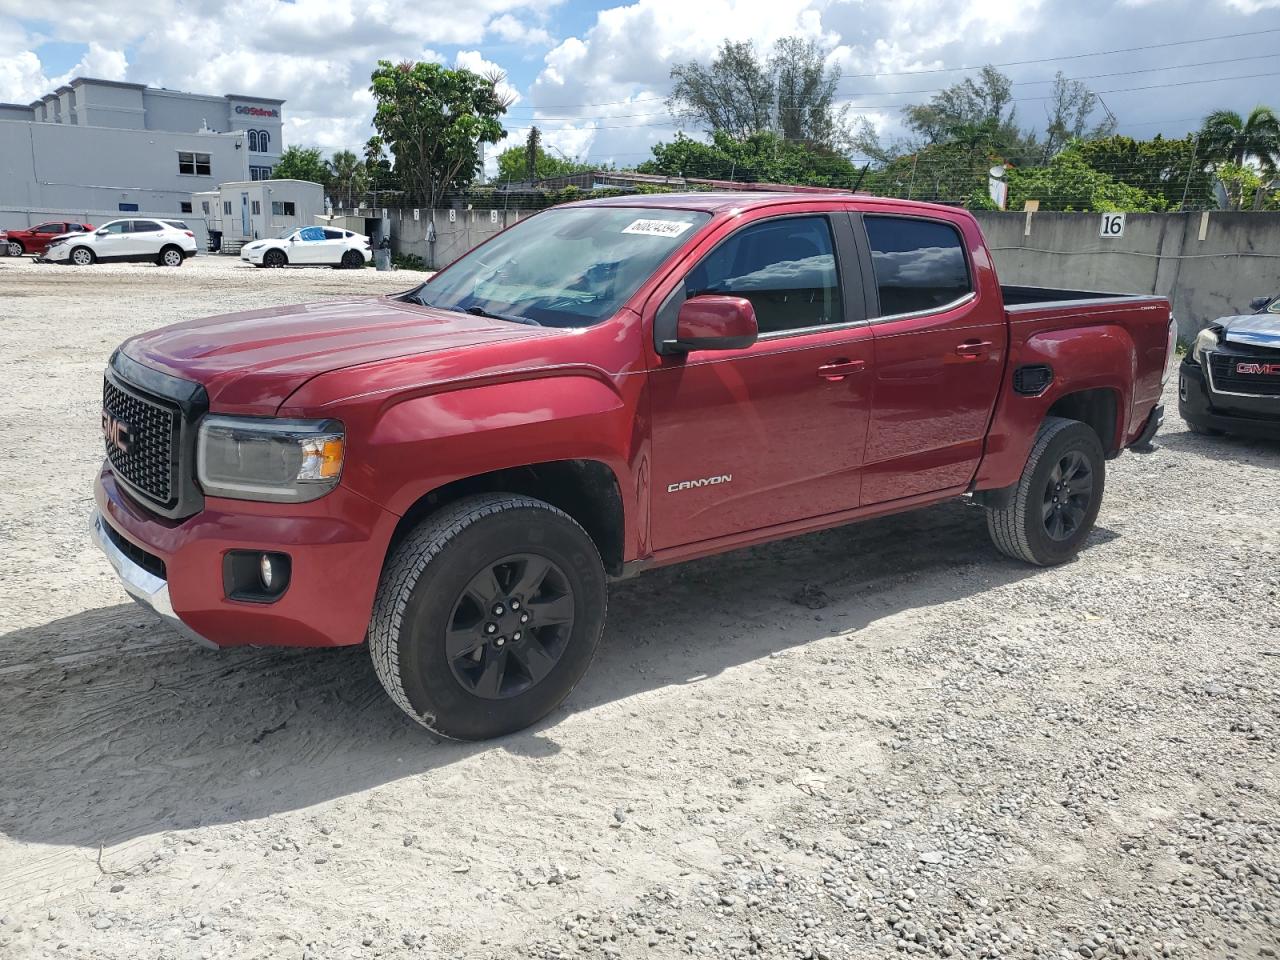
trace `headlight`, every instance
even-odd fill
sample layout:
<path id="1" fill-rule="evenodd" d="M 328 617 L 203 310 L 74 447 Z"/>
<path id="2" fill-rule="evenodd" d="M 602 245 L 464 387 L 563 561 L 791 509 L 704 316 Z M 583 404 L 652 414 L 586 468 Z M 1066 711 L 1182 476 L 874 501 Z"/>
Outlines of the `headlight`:
<path id="1" fill-rule="evenodd" d="M 1203 352 L 1216 349 L 1219 344 L 1219 331 L 1213 327 L 1209 327 L 1200 331 L 1195 340 L 1192 349 L 1192 359 L 1197 363 L 1202 363 Z"/>
<path id="2" fill-rule="evenodd" d="M 197 477 L 206 494 L 235 499 L 281 502 L 304 502 L 319 498 L 335 487 L 341 477 L 345 448 L 343 424 L 334 420 L 273 419 L 211 415 L 205 418 L 200 427 L 197 442 Z"/>

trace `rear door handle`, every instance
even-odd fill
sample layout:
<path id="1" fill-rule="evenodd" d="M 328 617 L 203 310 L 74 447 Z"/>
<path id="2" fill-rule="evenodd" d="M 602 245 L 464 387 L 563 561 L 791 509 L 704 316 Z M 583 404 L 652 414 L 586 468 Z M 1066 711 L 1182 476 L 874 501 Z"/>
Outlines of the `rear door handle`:
<path id="1" fill-rule="evenodd" d="M 992 341 L 970 340 L 957 345 L 955 352 L 958 356 L 969 358 L 979 358 L 985 355 L 992 345 Z"/>
<path id="2" fill-rule="evenodd" d="M 861 372 L 865 368 L 866 364 L 864 360 L 856 360 L 840 359 L 820 366 L 817 371 L 818 375 L 824 379 L 834 382 L 842 380 L 850 374 Z"/>

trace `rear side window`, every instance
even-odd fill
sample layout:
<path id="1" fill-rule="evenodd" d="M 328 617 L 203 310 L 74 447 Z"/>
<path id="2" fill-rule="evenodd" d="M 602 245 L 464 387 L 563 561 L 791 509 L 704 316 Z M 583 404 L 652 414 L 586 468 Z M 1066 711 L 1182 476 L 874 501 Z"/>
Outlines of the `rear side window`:
<path id="1" fill-rule="evenodd" d="M 972 287 L 961 236 L 953 226 L 936 221 L 895 217 L 864 216 L 879 295 L 881 316 L 886 316 L 935 310 L 950 304 L 971 292 Z"/>
<path id="2" fill-rule="evenodd" d="M 132 226 L 129 232 L 138 233 L 143 233 L 160 231 L 162 228 L 159 224 L 153 221 L 140 220 L 132 221 Z"/>
<path id="3" fill-rule="evenodd" d="M 761 334 L 824 326 L 844 322 L 832 233 L 826 216 L 805 216 L 764 221 L 744 228 L 724 241 L 686 276 L 686 295 L 713 294 L 740 296 L 752 302 Z"/>
<path id="4" fill-rule="evenodd" d="M 344 238 L 343 232 L 339 230 L 329 229 L 325 228 L 324 233 L 325 239 L 330 240 L 340 240 Z"/>

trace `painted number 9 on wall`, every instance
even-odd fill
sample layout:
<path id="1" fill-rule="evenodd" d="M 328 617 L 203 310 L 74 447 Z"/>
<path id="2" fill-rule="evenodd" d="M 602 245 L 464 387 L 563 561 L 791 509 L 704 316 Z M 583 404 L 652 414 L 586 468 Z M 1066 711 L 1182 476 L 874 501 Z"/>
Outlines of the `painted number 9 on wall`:
<path id="1" fill-rule="evenodd" d="M 1103 238 L 1121 238 L 1124 233 L 1126 213 L 1106 213 L 1102 214 L 1099 236 Z"/>

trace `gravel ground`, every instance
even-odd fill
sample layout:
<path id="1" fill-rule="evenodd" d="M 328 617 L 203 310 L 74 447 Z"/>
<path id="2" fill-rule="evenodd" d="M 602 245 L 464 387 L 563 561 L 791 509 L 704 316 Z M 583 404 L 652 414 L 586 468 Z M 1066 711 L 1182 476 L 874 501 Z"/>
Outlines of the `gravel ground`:
<path id="1" fill-rule="evenodd" d="M 312 270 L 266 272 L 203 256 L 178 270 L 133 266 L 75 270 L 0 259 L 0 538 L 0 957 L 210 958 L 521 957 L 1030 957 L 1276 957 L 1280 924 L 1280 532 L 1280 445 L 1192 436 L 1173 413 L 1153 452 L 1114 461 L 1097 531 L 1078 561 L 1056 570 L 1033 570 L 994 553 L 980 509 L 960 502 L 660 571 L 614 587 L 609 627 L 598 660 L 569 702 L 535 730 L 478 746 L 434 742 L 385 699 L 363 650 L 209 652 L 187 645 L 129 602 L 86 537 L 102 367 L 112 347 L 131 332 L 229 309 L 409 287 L 410 275 Z"/>

